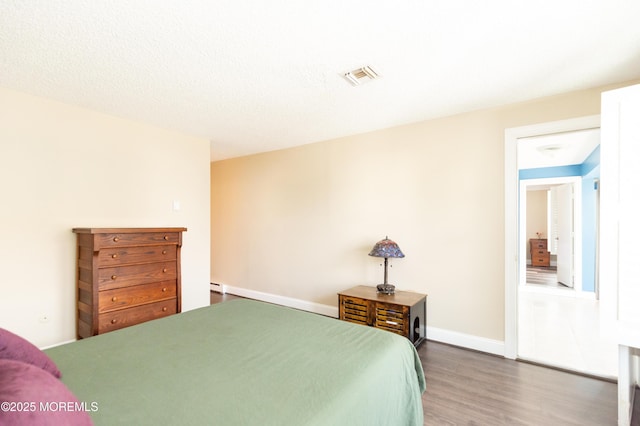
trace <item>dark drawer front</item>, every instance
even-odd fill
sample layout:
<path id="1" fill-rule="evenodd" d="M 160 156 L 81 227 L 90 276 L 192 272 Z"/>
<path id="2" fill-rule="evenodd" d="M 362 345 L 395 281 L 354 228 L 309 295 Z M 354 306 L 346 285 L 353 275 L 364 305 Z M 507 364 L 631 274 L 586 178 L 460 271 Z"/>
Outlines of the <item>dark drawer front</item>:
<path id="1" fill-rule="evenodd" d="M 165 261 L 175 261 L 177 257 L 177 245 L 162 245 L 160 246 L 122 247 L 123 248 L 108 248 L 100 251 L 98 257 L 101 266 L 111 266 L 135 263 L 145 263 Z"/>
<path id="2" fill-rule="evenodd" d="M 149 232 L 147 233 L 115 233 L 95 234 L 94 246 L 94 250 L 101 249 L 107 247 L 134 246 L 145 245 L 156 245 L 166 243 L 178 244 L 180 239 L 180 233 L 176 232 Z"/>
<path id="3" fill-rule="evenodd" d="M 168 281 L 149 284 L 139 285 L 118 289 L 108 290 L 99 292 L 99 312 L 102 313 L 116 310 L 169 299 L 175 299 L 176 295 L 176 280 Z"/>
<path id="4" fill-rule="evenodd" d="M 376 310 L 375 327 L 396 333 L 404 336 L 408 327 L 407 323 L 408 319 L 408 308 L 403 306 L 376 303 Z"/>
<path id="5" fill-rule="evenodd" d="M 360 324 L 369 325 L 368 318 L 368 303 L 366 300 L 352 297 L 340 296 L 340 319 Z"/>
<path id="6" fill-rule="evenodd" d="M 163 281 L 174 280 L 177 278 L 177 265 L 175 261 L 173 262 L 162 262 L 127 266 L 104 268 L 99 270 L 98 275 L 98 284 L 100 291 L 132 285 L 144 284 Z"/>
<path id="7" fill-rule="evenodd" d="M 175 298 L 170 300 L 163 301 L 102 314 L 99 315 L 99 320 L 98 333 L 100 334 L 126 327 L 177 313 L 177 302 Z"/>

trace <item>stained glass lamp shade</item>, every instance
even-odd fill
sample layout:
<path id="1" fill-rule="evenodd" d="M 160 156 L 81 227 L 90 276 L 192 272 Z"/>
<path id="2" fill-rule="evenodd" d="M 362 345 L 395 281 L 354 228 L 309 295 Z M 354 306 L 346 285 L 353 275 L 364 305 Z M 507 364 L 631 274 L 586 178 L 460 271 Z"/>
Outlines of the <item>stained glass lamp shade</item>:
<path id="1" fill-rule="evenodd" d="M 377 286 L 378 292 L 386 294 L 395 294 L 395 286 L 388 283 L 388 258 L 403 258 L 405 256 L 397 244 L 393 241 L 386 238 L 377 242 L 369 254 L 369 256 L 380 257 L 384 258 L 384 283 Z"/>

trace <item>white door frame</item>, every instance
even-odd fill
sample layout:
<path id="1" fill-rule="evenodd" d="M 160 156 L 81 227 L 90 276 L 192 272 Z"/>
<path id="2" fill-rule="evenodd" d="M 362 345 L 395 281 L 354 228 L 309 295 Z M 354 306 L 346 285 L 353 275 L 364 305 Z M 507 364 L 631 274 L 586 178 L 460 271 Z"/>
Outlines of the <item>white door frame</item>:
<path id="1" fill-rule="evenodd" d="M 519 224 L 518 211 L 518 194 L 519 186 L 517 162 L 517 142 L 519 138 L 545 135 L 556 133 L 598 128 L 600 127 L 600 114 L 577 118 L 505 129 L 505 226 L 505 334 L 504 357 L 512 359 L 517 359 L 517 342 L 518 338 L 517 331 L 517 288 L 519 280 L 519 258 L 518 235 Z"/>

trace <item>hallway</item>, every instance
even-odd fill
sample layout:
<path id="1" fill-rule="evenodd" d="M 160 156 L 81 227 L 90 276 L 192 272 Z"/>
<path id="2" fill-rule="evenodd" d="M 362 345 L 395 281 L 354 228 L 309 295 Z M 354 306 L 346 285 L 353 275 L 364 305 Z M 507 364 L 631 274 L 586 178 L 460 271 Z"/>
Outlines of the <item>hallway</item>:
<path id="1" fill-rule="evenodd" d="M 618 359 L 617 345 L 613 342 L 600 337 L 599 302 L 593 299 L 577 297 L 574 291 L 568 288 L 539 287 L 535 284 L 528 284 L 519 288 L 518 319 L 519 325 L 518 358 L 542 363 L 583 373 L 612 378 L 617 377 Z"/>

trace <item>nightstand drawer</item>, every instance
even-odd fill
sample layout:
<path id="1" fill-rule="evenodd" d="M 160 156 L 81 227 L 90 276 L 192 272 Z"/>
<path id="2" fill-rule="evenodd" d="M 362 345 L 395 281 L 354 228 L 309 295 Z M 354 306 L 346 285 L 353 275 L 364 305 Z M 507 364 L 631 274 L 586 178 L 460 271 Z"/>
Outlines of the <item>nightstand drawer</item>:
<path id="1" fill-rule="evenodd" d="M 376 304 L 375 327 L 394 332 L 398 334 L 405 335 L 408 328 L 407 320 L 408 318 L 408 307 L 380 304 Z"/>
<path id="2" fill-rule="evenodd" d="M 340 307 L 340 314 L 341 318 L 347 321 L 367 325 L 369 325 L 368 314 L 368 302 L 363 299 L 348 297 L 346 297 L 341 300 Z"/>

